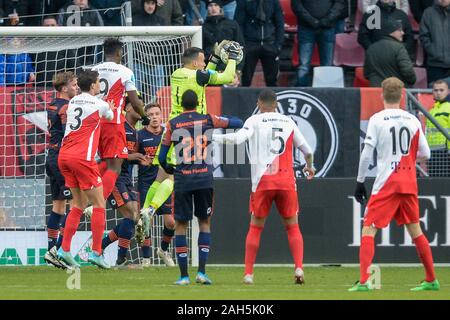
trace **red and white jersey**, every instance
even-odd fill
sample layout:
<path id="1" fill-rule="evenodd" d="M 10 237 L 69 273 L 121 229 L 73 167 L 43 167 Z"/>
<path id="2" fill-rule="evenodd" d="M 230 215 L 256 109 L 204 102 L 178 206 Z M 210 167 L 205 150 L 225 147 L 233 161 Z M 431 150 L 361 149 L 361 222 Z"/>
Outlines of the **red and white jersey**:
<path id="1" fill-rule="evenodd" d="M 417 194 L 416 163 L 417 154 L 429 149 L 419 121 L 415 116 L 401 109 L 386 109 L 372 116 L 369 121 L 366 137 L 364 142 L 377 150 L 377 176 L 372 190 L 372 194 L 376 194 L 381 191 L 392 193 Z"/>
<path id="2" fill-rule="evenodd" d="M 101 122 L 120 124 L 125 122 L 125 118 L 122 112 L 124 108 L 126 91 L 137 91 L 135 83 L 135 77 L 133 71 L 123 65 L 112 62 L 105 62 L 91 68 L 94 70 L 98 71 L 101 87 L 100 94 L 97 96 L 105 101 L 113 100 L 117 109 L 114 113 L 114 118 L 110 121 L 104 120 Z"/>
<path id="3" fill-rule="evenodd" d="M 94 160 L 94 157 L 97 152 L 100 133 L 100 118 L 112 119 L 114 115 L 107 102 L 100 99 L 87 93 L 83 93 L 71 99 L 67 111 L 67 119 L 65 132 L 59 156 L 90 161 Z"/>
<path id="4" fill-rule="evenodd" d="M 222 135 L 213 135 L 214 141 L 239 144 L 248 140 L 248 145 L 247 152 L 251 166 L 252 192 L 267 190 L 296 190 L 296 181 L 293 168 L 293 147 L 299 147 L 303 150 L 310 150 L 309 146 L 295 123 L 291 118 L 276 112 L 268 112 L 254 115 L 247 119 L 242 129 L 235 133 Z"/>

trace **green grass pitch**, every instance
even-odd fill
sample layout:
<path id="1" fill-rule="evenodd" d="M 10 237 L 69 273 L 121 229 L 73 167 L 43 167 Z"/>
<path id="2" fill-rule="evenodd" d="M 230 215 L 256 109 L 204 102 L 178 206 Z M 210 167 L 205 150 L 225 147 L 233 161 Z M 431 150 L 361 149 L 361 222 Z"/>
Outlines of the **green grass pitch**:
<path id="1" fill-rule="evenodd" d="M 367 293 L 350 293 L 346 291 L 358 277 L 359 269 L 354 267 L 305 267 L 306 284 L 302 286 L 293 283 L 293 269 L 286 267 L 255 267 L 255 285 L 242 285 L 243 267 L 208 267 L 207 272 L 214 284 L 207 286 L 195 284 L 195 270 L 191 268 L 191 285 L 183 287 L 174 286 L 173 282 L 178 278 L 178 268 L 155 267 L 146 269 L 120 270 L 100 270 L 94 267 L 81 267 L 81 290 L 67 290 L 66 283 L 69 276 L 65 271 L 49 267 L 0 267 L 0 299 L 165 299 L 172 300 L 187 299 L 212 300 L 239 299 L 280 299 L 284 300 L 299 299 L 450 299 L 450 268 L 441 267 L 435 268 L 442 289 L 437 292 L 409 292 L 410 288 L 418 284 L 425 277 L 421 267 L 381 267 L 381 277 L 382 289 Z"/>

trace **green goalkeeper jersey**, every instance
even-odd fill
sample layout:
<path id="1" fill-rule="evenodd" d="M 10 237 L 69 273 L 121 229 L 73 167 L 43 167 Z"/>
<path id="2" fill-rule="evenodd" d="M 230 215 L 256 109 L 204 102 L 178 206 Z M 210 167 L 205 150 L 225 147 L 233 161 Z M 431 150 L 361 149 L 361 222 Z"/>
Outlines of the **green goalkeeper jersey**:
<path id="1" fill-rule="evenodd" d="M 215 64 L 209 63 L 206 70 L 200 70 L 190 69 L 183 67 L 176 70 L 172 73 L 170 82 L 171 88 L 171 112 L 169 118 L 169 120 L 181 114 L 183 111 L 181 104 L 181 99 L 184 92 L 189 89 L 193 90 L 197 94 L 199 103 L 197 107 L 197 112 L 201 114 L 207 114 L 206 99 L 206 88 L 207 84 L 218 85 L 230 83 L 234 80 L 236 69 L 236 61 L 230 59 L 223 73 L 218 73 L 215 69 Z"/>

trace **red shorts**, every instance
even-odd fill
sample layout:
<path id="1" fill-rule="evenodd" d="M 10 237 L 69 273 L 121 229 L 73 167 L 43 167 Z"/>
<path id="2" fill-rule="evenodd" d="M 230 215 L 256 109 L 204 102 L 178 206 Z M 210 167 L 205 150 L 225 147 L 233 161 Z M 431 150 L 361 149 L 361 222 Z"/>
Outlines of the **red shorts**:
<path id="1" fill-rule="evenodd" d="M 65 183 L 66 187 L 71 188 L 78 188 L 82 190 L 90 190 L 90 189 L 102 186 L 102 179 L 101 179 L 97 163 L 94 161 L 89 162 L 85 160 L 69 158 L 63 158 L 60 156 L 58 160 L 58 164 L 61 172 L 65 179 Z"/>
<path id="2" fill-rule="evenodd" d="M 264 190 L 260 191 L 252 192 L 250 196 L 250 213 L 259 218 L 265 218 L 268 216 L 273 202 L 275 202 L 277 208 L 281 216 L 285 218 L 289 218 L 294 216 L 298 213 L 299 209 L 298 198 L 296 190 Z"/>
<path id="3" fill-rule="evenodd" d="M 373 226 L 379 229 L 386 227 L 394 218 L 398 225 L 417 223 L 419 222 L 419 207 L 417 195 L 411 194 L 384 194 L 381 193 L 371 196 L 366 209 L 363 226 Z"/>
<path id="4" fill-rule="evenodd" d="M 125 129 L 124 124 L 101 123 L 100 137 L 99 140 L 98 152 L 101 159 L 107 159 L 120 158 L 127 159 L 128 154 Z"/>

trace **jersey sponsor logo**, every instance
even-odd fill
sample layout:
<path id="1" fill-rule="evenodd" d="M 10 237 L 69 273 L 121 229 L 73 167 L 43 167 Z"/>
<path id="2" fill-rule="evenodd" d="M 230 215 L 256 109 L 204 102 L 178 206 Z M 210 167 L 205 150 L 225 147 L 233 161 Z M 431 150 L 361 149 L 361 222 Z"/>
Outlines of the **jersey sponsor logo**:
<path id="1" fill-rule="evenodd" d="M 332 114 L 325 105 L 325 104 L 315 97 L 302 91 L 294 90 L 285 90 L 277 92 L 278 108 L 278 112 L 290 117 L 297 125 L 314 152 L 318 149 L 324 147 L 328 151 L 325 155 L 323 161 L 315 161 L 315 165 L 317 170 L 316 177 L 320 177 L 325 176 L 334 163 L 338 152 L 339 140 L 337 126 Z M 303 155 L 297 148 L 294 152 L 294 161 L 295 173 L 297 177 L 303 176 L 302 169 L 306 163 Z M 253 114 L 258 113 L 258 108 L 255 108 Z M 326 126 L 322 127 L 325 122 Z"/>

